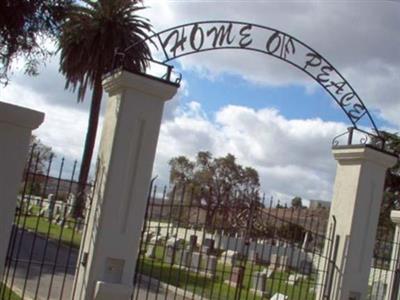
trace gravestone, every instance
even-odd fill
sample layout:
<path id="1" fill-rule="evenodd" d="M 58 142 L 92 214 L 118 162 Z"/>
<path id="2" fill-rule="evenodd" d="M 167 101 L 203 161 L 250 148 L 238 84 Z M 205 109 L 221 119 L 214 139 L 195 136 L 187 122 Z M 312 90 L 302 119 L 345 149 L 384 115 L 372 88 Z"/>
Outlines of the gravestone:
<path id="1" fill-rule="evenodd" d="M 252 274 L 252 290 L 257 294 L 261 296 L 263 296 L 267 295 L 267 280 L 270 275 L 268 275 L 268 272 L 272 272 L 271 270 L 267 270 L 265 269 L 261 272 L 256 272 Z"/>
<path id="2" fill-rule="evenodd" d="M 291 274 L 290 276 L 289 274 L 288 280 L 288 284 L 293 285 L 297 284 L 299 281 L 305 278 L 303 275 L 297 274 Z"/>
<path id="3" fill-rule="evenodd" d="M 168 264 L 174 264 L 175 260 L 176 248 L 175 248 L 171 246 L 167 246 L 166 250 L 165 261 Z"/>
<path id="4" fill-rule="evenodd" d="M 384 299 L 384 298 L 386 291 L 386 284 L 380 281 L 374 281 L 372 285 L 371 294 L 371 298 L 369 299 L 373 300 Z"/>
<path id="5" fill-rule="evenodd" d="M 188 249 L 184 249 L 183 252 L 182 263 L 185 267 L 189 268 L 191 267 L 192 251 Z"/>
<path id="6" fill-rule="evenodd" d="M 203 243 L 202 248 L 202 252 L 206 253 L 208 256 L 214 249 L 215 240 L 214 239 L 206 238 Z"/>
<path id="7" fill-rule="evenodd" d="M 67 201 L 67 205 L 68 207 L 67 212 L 68 216 L 71 216 L 73 213 L 74 208 L 76 204 L 76 198 L 74 194 L 70 193 L 68 196 Z"/>
<path id="8" fill-rule="evenodd" d="M 48 208 L 46 212 L 47 213 L 47 217 L 48 219 L 52 219 L 54 214 L 55 201 L 54 196 L 53 194 L 49 194 L 47 199 L 48 203 Z"/>
<path id="9" fill-rule="evenodd" d="M 145 256 L 149 258 L 155 258 L 156 256 L 156 246 L 154 244 L 150 244 L 147 249 Z"/>
<path id="10" fill-rule="evenodd" d="M 298 272 L 304 275 L 310 275 L 312 272 L 312 262 L 307 260 L 302 260 L 299 265 L 298 270 Z"/>
<path id="11" fill-rule="evenodd" d="M 232 265 L 232 266 L 236 265 L 236 263 L 238 259 L 238 255 L 239 255 L 237 251 L 230 250 L 226 250 L 228 251 L 225 251 L 223 256 L 222 256 L 224 260 L 223 261 L 224 264 Z"/>
<path id="12" fill-rule="evenodd" d="M 243 285 L 244 273 L 245 270 L 244 267 L 240 266 L 236 267 L 233 267 L 232 270 L 230 277 L 229 284 L 235 287 L 240 287 Z"/>
<path id="13" fill-rule="evenodd" d="M 189 243 L 188 247 L 188 251 L 189 250 L 193 252 L 196 248 L 197 246 L 197 242 L 198 238 L 197 235 L 192 235 L 191 234 Z"/>
<path id="14" fill-rule="evenodd" d="M 210 255 L 206 257 L 206 271 L 207 275 L 211 276 L 212 278 L 215 277 L 217 268 L 217 257 L 212 255 Z"/>
<path id="15" fill-rule="evenodd" d="M 201 269 L 201 254 L 198 252 L 193 252 L 191 256 L 190 265 L 190 269 L 197 272 L 197 271 Z"/>
<path id="16" fill-rule="evenodd" d="M 278 293 L 274 294 L 271 298 L 271 300 L 288 300 L 288 296 L 287 296 L 283 294 Z"/>

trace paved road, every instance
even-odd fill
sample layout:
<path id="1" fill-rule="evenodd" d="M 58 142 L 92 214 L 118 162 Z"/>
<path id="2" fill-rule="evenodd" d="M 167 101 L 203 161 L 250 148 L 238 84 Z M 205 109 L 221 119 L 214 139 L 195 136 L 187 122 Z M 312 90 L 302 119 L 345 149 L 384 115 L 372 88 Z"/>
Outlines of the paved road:
<path id="1" fill-rule="evenodd" d="M 4 279 L 7 279 L 7 285 L 12 287 L 19 295 L 24 295 L 24 299 L 53 300 L 66 299 L 70 299 L 72 290 L 74 273 L 75 273 L 78 251 L 73 248 L 66 247 L 55 242 L 49 241 L 28 231 L 18 230 L 13 255 L 13 262 Z M 168 292 L 164 289 L 160 288 L 153 284 L 148 285 L 148 281 L 141 281 L 134 295 L 134 299 L 167 299 L 182 300 L 182 297 L 176 296 L 172 292 Z"/>

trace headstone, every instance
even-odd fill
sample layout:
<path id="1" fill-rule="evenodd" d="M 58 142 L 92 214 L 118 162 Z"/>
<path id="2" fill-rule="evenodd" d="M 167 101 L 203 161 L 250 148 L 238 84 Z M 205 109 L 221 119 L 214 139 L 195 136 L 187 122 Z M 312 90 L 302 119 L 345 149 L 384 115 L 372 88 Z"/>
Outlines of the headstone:
<path id="1" fill-rule="evenodd" d="M 312 272 L 312 262 L 307 260 L 301 260 L 298 269 L 299 274 L 300 273 L 306 275 L 310 275 Z"/>
<path id="2" fill-rule="evenodd" d="M 288 298 L 289 297 L 283 294 L 277 293 L 275 294 L 271 297 L 271 300 L 287 300 Z"/>
<path id="3" fill-rule="evenodd" d="M 175 259 L 176 249 L 174 247 L 168 246 L 167 246 L 166 250 L 165 261 L 167 264 L 172 264 L 170 265 L 174 264 Z"/>
<path id="4" fill-rule="evenodd" d="M 210 255 L 206 257 L 206 272 L 209 276 L 214 277 L 215 277 L 217 269 L 217 257 L 212 255 Z"/>
<path id="5" fill-rule="evenodd" d="M 145 256 L 149 258 L 155 258 L 156 256 L 156 246 L 154 244 L 150 244 L 147 248 L 147 250 Z"/>
<path id="6" fill-rule="evenodd" d="M 232 270 L 230 278 L 230 285 L 231 285 L 235 287 L 240 287 L 243 285 L 244 273 L 244 267 L 240 266 L 236 267 L 233 267 Z"/>
<path id="7" fill-rule="evenodd" d="M 237 251 L 229 250 L 228 250 L 224 252 L 222 257 L 224 265 L 225 264 L 226 264 L 234 266 L 236 263 L 238 259 L 238 255 L 239 255 Z"/>
<path id="8" fill-rule="evenodd" d="M 184 249 L 183 251 L 182 260 L 182 265 L 189 268 L 191 267 L 192 251 L 188 249 Z"/>
<path id="9" fill-rule="evenodd" d="M 72 215 L 74 208 L 76 204 L 76 198 L 74 194 L 70 193 L 68 196 L 67 200 L 68 208 L 67 213 L 69 216 Z"/>
<path id="10" fill-rule="evenodd" d="M 214 250 L 214 248 L 215 240 L 213 239 L 206 238 L 203 243 L 202 247 L 202 251 L 208 255 Z"/>
<path id="11" fill-rule="evenodd" d="M 55 201 L 54 196 L 53 194 L 49 194 L 47 199 L 48 203 L 48 207 L 47 214 L 48 219 L 52 219 L 54 214 Z"/>
<path id="12" fill-rule="evenodd" d="M 252 291 L 253 289 L 256 293 L 261 295 L 262 296 L 266 294 L 267 292 L 267 271 L 265 270 L 261 272 L 256 272 L 252 274 Z"/>
<path id="13" fill-rule="evenodd" d="M 386 291 L 386 284 L 380 281 L 375 281 L 374 283 L 373 281 L 371 292 L 371 298 L 369 299 L 373 300 L 384 299 Z"/>
<path id="14" fill-rule="evenodd" d="M 288 280 L 288 284 L 293 285 L 297 284 L 300 280 L 304 278 L 304 276 L 299 274 L 291 274 L 290 276 L 289 274 Z"/>
<path id="15" fill-rule="evenodd" d="M 191 235 L 190 238 L 188 250 L 193 251 L 195 250 L 197 246 L 197 242 L 198 238 L 197 235 Z"/>
<path id="16" fill-rule="evenodd" d="M 198 252 L 193 252 L 191 256 L 190 265 L 190 269 L 197 272 L 201 267 L 201 254 Z"/>

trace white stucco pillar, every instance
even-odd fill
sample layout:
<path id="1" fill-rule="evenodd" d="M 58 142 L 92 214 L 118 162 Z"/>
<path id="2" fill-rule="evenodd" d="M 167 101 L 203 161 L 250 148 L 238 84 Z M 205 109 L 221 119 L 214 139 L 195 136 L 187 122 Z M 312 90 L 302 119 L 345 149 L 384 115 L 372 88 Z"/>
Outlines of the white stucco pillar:
<path id="1" fill-rule="evenodd" d="M 1 283 L 7 249 L 17 201 L 17 196 L 21 181 L 24 166 L 26 162 L 31 134 L 32 130 L 37 128 L 44 121 L 44 114 L 40 112 L 1 102 L 0 103 L 0 281 Z"/>
<path id="2" fill-rule="evenodd" d="M 124 71 L 120 71 L 104 79 L 103 84 L 105 91 L 109 94 L 98 158 L 98 183 L 95 189 L 91 212 L 89 216 L 87 234 L 81 249 L 81 260 L 78 264 L 78 274 L 75 279 L 75 293 L 71 296 L 75 300 L 110 299 L 129 300 L 133 289 L 133 280 L 140 239 L 141 226 L 144 219 L 146 203 L 160 127 L 164 103 L 173 97 L 179 86 L 153 78 Z"/>
<path id="3" fill-rule="evenodd" d="M 393 240 L 393 246 L 392 251 L 389 271 L 389 275 L 387 279 L 387 285 L 385 297 L 385 300 L 389 300 L 398 299 L 400 288 L 400 228 L 400 210 L 392 210 L 391 213 L 391 219 L 395 226 L 395 232 Z"/>
<path id="4" fill-rule="evenodd" d="M 331 298 L 323 298 L 323 289 L 320 289 L 317 299 L 342 300 L 361 300 L 366 299 L 368 287 L 368 280 L 373 250 L 383 191 L 386 170 L 397 162 L 397 158 L 389 154 L 375 149 L 367 145 L 349 146 L 333 148 L 333 155 L 337 162 L 337 168 L 328 228 L 332 225 L 334 216 L 336 220 L 336 227 L 335 240 L 338 236 L 337 253 L 334 267 Z M 329 257 L 329 249 L 325 248 L 325 256 Z"/>

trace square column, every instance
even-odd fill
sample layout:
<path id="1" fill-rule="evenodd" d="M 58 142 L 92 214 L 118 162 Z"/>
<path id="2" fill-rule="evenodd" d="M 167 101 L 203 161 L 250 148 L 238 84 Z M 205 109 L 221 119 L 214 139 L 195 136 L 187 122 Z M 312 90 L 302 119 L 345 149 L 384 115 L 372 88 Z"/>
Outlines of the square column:
<path id="1" fill-rule="evenodd" d="M 21 181 L 24 166 L 27 160 L 28 151 L 32 130 L 38 128 L 44 119 L 44 114 L 33 110 L 1 102 L 0 103 L 0 197 L 0 235 L 1 239 L 0 246 L 0 281 L 1 283 L 4 267 L 6 254 L 8 245 L 17 202 L 17 196 Z"/>
<path id="2" fill-rule="evenodd" d="M 119 71 L 104 79 L 103 84 L 105 91 L 109 94 L 98 158 L 96 185 L 90 215 L 86 216 L 87 220 L 86 237 L 81 246 L 78 272 L 75 278 L 74 289 L 72 296 L 73 300 L 112 299 L 129 299 L 133 290 L 133 281 L 136 263 L 140 242 L 141 228 L 143 223 L 149 187 L 160 127 L 164 103 L 173 97 L 177 91 L 178 86 L 152 77 L 130 73 L 126 71 Z"/>
<path id="3" fill-rule="evenodd" d="M 319 290 L 317 299 L 344 300 L 362 300 L 367 298 L 368 283 L 375 238 L 383 192 L 386 170 L 397 162 L 397 157 L 388 153 L 380 151 L 368 145 L 337 147 L 333 149 L 333 154 L 337 162 L 337 170 L 330 213 L 328 228 L 332 225 L 332 220 L 336 217 L 336 231 L 334 239 L 338 241 L 336 246 L 337 255 L 333 262 L 334 268 L 333 277 L 324 278 L 325 282 L 319 281 L 320 285 L 325 285 L 323 289 Z M 326 289 L 328 284 L 332 284 L 330 297 L 326 299 Z M 324 252 L 324 257 L 329 257 L 330 252 L 327 246 Z"/>

